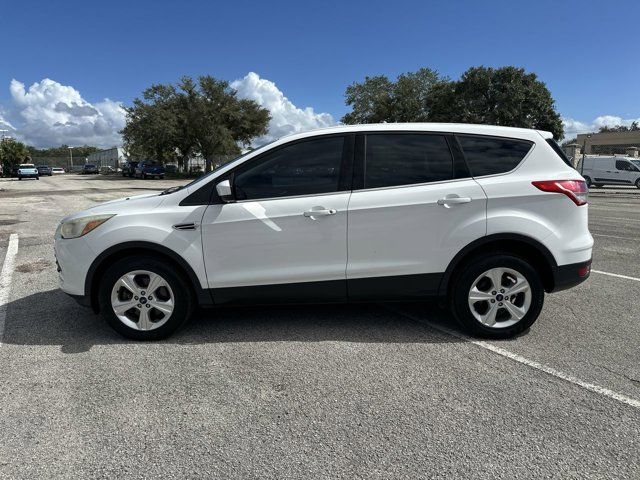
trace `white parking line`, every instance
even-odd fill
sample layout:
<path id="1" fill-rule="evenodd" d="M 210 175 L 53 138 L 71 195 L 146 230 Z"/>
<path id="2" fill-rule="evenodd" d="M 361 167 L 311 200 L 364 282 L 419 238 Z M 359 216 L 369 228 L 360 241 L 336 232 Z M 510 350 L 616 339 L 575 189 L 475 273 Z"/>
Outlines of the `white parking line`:
<path id="1" fill-rule="evenodd" d="M 607 397 L 640 410 L 640 400 L 632 398 L 598 385 L 587 382 L 558 370 L 535 361 L 526 358 L 520 355 L 494 345 L 485 341 L 476 340 L 460 333 L 430 322 L 392 307 L 385 305 L 387 309 L 395 313 L 428 326 L 441 332 L 473 344 L 479 347 L 534 369 L 538 370 L 587 390 Z"/>
<path id="2" fill-rule="evenodd" d="M 603 271 L 595 270 L 592 269 L 591 272 L 594 273 L 625 279 L 640 282 L 640 278 L 629 276 L 618 274 Z"/>
<path id="3" fill-rule="evenodd" d="M 0 345 L 1 347 L 4 335 L 5 323 L 10 291 L 16 256 L 18 251 L 18 246 L 19 238 L 17 234 L 11 234 L 5 258 L 2 269 L 0 272 Z"/>
<path id="4" fill-rule="evenodd" d="M 604 234 L 597 233 L 591 232 L 591 234 L 592 236 L 596 236 L 612 238 L 637 241 L 637 238 L 633 237 L 627 237 L 619 236 Z"/>

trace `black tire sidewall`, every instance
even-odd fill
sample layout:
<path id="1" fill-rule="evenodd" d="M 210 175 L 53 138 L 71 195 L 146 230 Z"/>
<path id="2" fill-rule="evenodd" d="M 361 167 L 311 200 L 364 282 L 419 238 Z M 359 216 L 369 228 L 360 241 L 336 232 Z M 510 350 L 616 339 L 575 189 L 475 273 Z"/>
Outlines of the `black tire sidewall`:
<path id="1" fill-rule="evenodd" d="M 593 186 L 593 182 L 589 176 L 584 176 L 584 179 L 587 185 L 587 187 L 591 188 Z"/>
<path id="2" fill-rule="evenodd" d="M 101 315 L 113 329 L 125 337 L 136 340 L 157 340 L 165 338 L 172 334 L 186 322 L 194 307 L 194 299 L 187 281 L 166 263 L 154 257 L 141 256 L 139 257 L 128 257 L 118 261 L 108 268 L 101 280 L 98 296 Z M 133 329 L 122 323 L 115 314 L 111 306 L 111 291 L 116 281 L 123 275 L 134 270 L 147 270 L 161 275 L 169 284 L 174 295 L 174 309 L 170 319 L 163 325 L 153 330 L 147 331 L 141 331 Z"/>
<path id="3" fill-rule="evenodd" d="M 542 309 L 544 301 L 544 289 L 539 273 L 526 260 L 509 254 L 495 254 L 485 258 L 477 258 L 468 263 L 466 267 L 461 270 L 452 283 L 452 289 L 450 293 L 450 304 L 452 312 L 460 324 L 467 330 L 476 335 L 491 338 L 510 338 L 528 329 L 537 319 Z M 522 320 L 510 327 L 502 328 L 487 327 L 479 322 L 473 315 L 468 304 L 468 294 L 474 281 L 483 273 L 495 267 L 503 267 L 515 270 L 524 276 L 530 284 L 532 296 L 531 304 L 527 313 Z"/>
<path id="4" fill-rule="evenodd" d="M 638 178 L 635 183 L 635 185 L 639 190 L 640 188 L 640 178 Z"/>

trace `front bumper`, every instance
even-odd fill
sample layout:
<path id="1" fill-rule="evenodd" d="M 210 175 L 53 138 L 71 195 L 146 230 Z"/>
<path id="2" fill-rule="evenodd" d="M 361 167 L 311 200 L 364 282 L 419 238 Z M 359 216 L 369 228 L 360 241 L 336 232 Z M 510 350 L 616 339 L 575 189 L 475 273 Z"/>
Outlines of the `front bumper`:
<path id="1" fill-rule="evenodd" d="M 551 292 L 556 292 L 568 289 L 580 284 L 589 278 L 591 270 L 591 266 L 592 260 L 590 259 L 587 261 L 565 265 L 557 266 L 552 268 L 553 276 L 554 286 Z"/>
<path id="2" fill-rule="evenodd" d="M 85 290 L 85 281 L 91 263 L 95 257 L 95 254 L 89 246 L 84 237 L 73 239 L 62 239 L 57 232 L 55 239 L 55 245 L 54 249 L 59 278 L 59 285 L 62 291 L 74 297 L 89 295 Z"/>

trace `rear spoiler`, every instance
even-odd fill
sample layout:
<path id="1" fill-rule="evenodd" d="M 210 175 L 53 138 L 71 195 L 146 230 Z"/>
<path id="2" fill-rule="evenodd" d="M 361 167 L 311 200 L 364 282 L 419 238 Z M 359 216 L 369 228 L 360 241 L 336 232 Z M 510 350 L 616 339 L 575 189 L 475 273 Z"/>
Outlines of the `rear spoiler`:
<path id="1" fill-rule="evenodd" d="M 553 134 L 550 132 L 549 131 L 537 130 L 537 131 L 545 140 L 554 138 L 553 137 Z"/>

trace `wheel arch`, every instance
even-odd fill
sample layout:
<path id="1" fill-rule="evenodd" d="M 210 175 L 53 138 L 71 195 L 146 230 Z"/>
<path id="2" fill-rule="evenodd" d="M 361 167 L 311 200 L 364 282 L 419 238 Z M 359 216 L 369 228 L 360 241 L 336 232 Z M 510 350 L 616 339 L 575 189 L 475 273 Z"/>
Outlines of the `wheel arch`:
<path id="1" fill-rule="evenodd" d="M 554 269 L 558 267 L 555 258 L 546 246 L 534 239 L 520 234 L 493 234 L 481 238 L 467 245 L 453 258 L 442 277 L 439 287 L 438 294 L 444 298 L 448 293 L 449 284 L 459 270 L 467 261 L 476 256 L 495 252 L 506 253 L 511 253 L 529 260 L 533 266 L 540 274 L 546 292 L 554 291 Z"/>
<path id="2" fill-rule="evenodd" d="M 99 310 L 98 289 L 102 276 L 108 267 L 120 258 L 137 255 L 150 255 L 168 262 L 176 267 L 189 283 L 200 305 L 207 305 L 213 303 L 209 291 L 202 288 L 195 272 L 186 260 L 173 250 L 155 243 L 142 241 L 130 241 L 110 247 L 97 256 L 89 268 L 85 280 L 85 295 L 89 295 L 92 308 L 96 314 Z"/>

